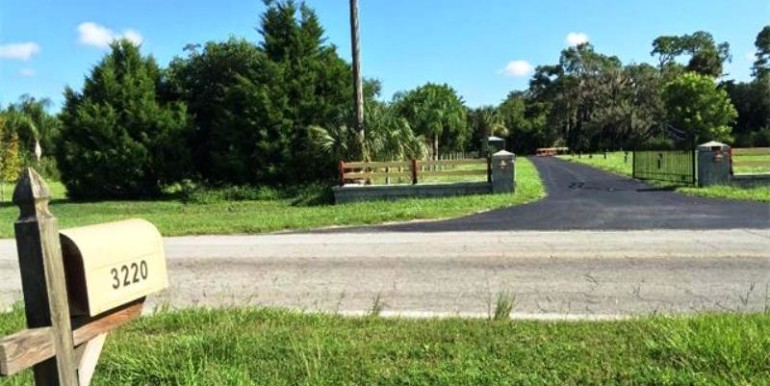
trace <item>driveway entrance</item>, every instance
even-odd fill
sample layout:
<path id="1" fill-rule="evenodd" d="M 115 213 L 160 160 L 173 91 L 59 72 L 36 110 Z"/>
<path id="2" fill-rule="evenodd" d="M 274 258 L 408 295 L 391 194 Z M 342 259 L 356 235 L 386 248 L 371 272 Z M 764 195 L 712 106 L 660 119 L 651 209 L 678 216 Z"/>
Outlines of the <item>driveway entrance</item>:
<path id="1" fill-rule="evenodd" d="M 685 196 L 670 190 L 660 189 L 639 181 L 598 170 L 594 168 L 549 157 L 545 158 L 531 158 L 544 181 L 549 197 L 533 204 L 501 209 L 446 221 L 402 224 L 367 228 L 391 231 L 419 231 L 426 232 L 449 231 L 521 230 L 637 230 L 660 229 L 753 229 L 770 230 L 770 205 L 764 203 L 735 201 Z"/>

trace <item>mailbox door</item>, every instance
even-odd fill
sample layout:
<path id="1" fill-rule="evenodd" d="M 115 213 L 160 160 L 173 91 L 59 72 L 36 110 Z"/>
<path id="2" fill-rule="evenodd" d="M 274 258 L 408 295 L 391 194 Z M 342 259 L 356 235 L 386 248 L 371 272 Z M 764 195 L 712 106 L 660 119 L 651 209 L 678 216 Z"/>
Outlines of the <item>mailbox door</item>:
<path id="1" fill-rule="evenodd" d="M 73 314 L 84 314 L 94 316 L 164 289 L 168 286 L 167 271 L 162 239 L 161 235 L 151 223 L 143 220 L 128 220 L 118 222 L 70 229 L 61 232 L 61 240 L 68 288 Z"/>

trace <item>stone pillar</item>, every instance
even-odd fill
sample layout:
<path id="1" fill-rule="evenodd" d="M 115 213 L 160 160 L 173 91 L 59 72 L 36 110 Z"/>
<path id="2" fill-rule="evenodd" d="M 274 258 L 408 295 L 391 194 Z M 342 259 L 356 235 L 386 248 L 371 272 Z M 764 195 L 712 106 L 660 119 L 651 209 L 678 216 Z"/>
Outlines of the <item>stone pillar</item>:
<path id="1" fill-rule="evenodd" d="M 697 174 L 698 186 L 707 186 L 721 184 L 728 184 L 730 180 L 731 161 L 730 156 L 730 146 L 717 142 L 710 142 L 697 146 Z"/>
<path id="2" fill-rule="evenodd" d="M 511 194 L 515 192 L 515 154 L 502 150 L 492 155 L 491 166 L 492 194 L 500 194 L 507 193 Z"/>

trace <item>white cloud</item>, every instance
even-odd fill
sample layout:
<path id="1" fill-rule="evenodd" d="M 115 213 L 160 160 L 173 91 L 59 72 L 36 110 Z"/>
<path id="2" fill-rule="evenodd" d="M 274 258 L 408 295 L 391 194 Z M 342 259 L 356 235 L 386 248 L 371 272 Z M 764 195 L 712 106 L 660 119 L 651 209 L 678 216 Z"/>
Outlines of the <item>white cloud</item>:
<path id="1" fill-rule="evenodd" d="M 515 60 L 508 63 L 502 71 L 501 71 L 504 75 L 512 77 L 521 77 L 531 75 L 534 71 L 534 66 L 526 60 Z"/>
<path id="2" fill-rule="evenodd" d="M 23 68 L 19 71 L 19 75 L 20 75 L 23 77 L 31 77 L 35 75 L 36 75 L 36 71 L 30 68 Z"/>
<path id="3" fill-rule="evenodd" d="M 130 29 L 127 30 L 123 32 L 122 38 L 124 38 L 128 40 L 136 45 L 138 45 L 142 43 L 143 39 L 142 35 L 138 32 L 134 30 Z"/>
<path id="4" fill-rule="evenodd" d="M 110 29 L 102 25 L 92 22 L 85 22 L 80 24 L 77 28 L 79 35 L 78 41 L 82 44 L 104 49 L 108 47 L 111 42 L 124 38 L 137 45 L 142 43 L 143 37 L 137 31 L 130 29 L 125 30 L 122 34 L 117 34 Z"/>
<path id="5" fill-rule="evenodd" d="M 748 52 L 745 57 L 748 61 L 753 62 L 757 60 L 757 57 L 755 52 Z"/>
<path id="6" fill-rule="evenodd" d="M 23 43 L 16 43 L 0 45 L 0 58 L 9 59 L 13 59 L 25 61 L 29 60 L 34 55 L 40 52 L 41 48 L 37 43 L 31 42 L 25 42 Z"/>
<path id="7" fill-rule="evenodd" d="M 589 41 L 589 37 L 586 33 L 580 32 L 570 32 L 566 37 L 566 43 L 570 46 L 576 46 Z"/>

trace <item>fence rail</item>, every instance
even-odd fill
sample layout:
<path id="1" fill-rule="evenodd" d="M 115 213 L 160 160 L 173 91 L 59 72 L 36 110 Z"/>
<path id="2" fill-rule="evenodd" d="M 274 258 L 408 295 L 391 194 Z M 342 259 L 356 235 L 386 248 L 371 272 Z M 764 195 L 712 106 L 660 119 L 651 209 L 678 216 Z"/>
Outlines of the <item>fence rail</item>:
<path id="1" fill-rule="evenodd" d="M 482 158 L 474 159 L 420 160 L 385 162 L 339 162 L 339 182 L 341 187 L 348 183 L 369 185 L 374 184 L 394 185 L 401 184 L 417 184 L 421 182 L 440 182 L 456 180 L 461 177 L 485 177 L 488 182 L 491 178 L 490 159 Z"/>
<path id="2" fill-rule="evenodd" d="M 441 153 L 438 158 L 441 160 L 458 160 L 475 159 L 480 158 L 478 152 L 456 152 L 452 153 Z"/>

